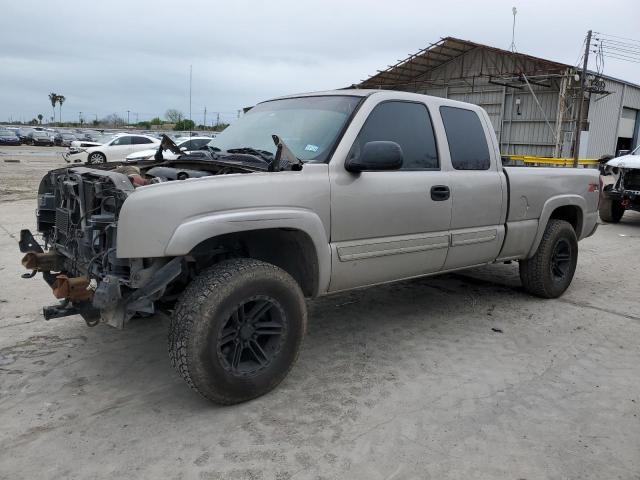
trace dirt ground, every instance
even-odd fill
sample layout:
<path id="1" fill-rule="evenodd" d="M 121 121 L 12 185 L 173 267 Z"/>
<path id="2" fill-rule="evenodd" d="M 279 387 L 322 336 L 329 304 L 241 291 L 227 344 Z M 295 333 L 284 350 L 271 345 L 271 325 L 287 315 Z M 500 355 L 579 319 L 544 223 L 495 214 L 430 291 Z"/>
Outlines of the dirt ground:
<path id="1" fill-rule="evenodd" d="M 40 308 L 55 301 L 41 277 L 23 281 L 17 239 L 20 228 L 34 228 L 35 193 L 41 173 L 64 163 L 54 147 L 0 147 L 0 479 L 45 479 L 127 478 L 268 479 L 640 479 L 640 285 L 637 266 L 640 258 L 640 215 L 628 212 L 620 225 L 601 225 L 596 235 L 582 242 L 578 269 L 573 284 L 561 299 L 543 301 L 523 293 L 514 263 L 321 298 L 310 303 L 310 327 L 300 359 L 287 379 L 272 393 L 242 405 L 224 408 L 209 403 L 190 390 L 169 365 L 166 344 L 167 318 L 160 316 L 134 321 L 123 332 L 101 325 L 90 329 L 78 316 L 44 322 Z"/>

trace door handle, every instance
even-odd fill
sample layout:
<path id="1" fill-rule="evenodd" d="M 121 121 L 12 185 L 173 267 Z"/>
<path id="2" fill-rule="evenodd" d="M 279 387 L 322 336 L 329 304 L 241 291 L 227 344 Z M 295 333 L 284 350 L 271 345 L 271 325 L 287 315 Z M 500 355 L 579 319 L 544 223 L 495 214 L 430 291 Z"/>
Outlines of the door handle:
<path id="1" fill-rule="evenodd" d="M 448 186 L 442 185 L 438 185 L 431 187 L 430 194 L 431 192 L 431 199 L 434 201 L 444 201 L 449 199 L 450 195 L 450 190 Z"/>

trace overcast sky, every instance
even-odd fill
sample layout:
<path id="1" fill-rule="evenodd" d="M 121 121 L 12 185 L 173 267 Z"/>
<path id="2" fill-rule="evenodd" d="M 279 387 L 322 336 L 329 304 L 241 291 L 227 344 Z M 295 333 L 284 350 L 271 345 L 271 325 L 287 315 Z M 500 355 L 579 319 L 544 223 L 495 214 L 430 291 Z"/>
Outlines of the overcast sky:
<path id="1" fill-rule="evenodd" d="M 571 64 L 576 64 L 587 29 L 639 39 L 640 0 L 582 1 L 557 0 L 513 1 L 434 2 L 399 0 L 381 2 L 284 0 L 258 1 L 180 1 L 165 7 L 165 2 L 153 1 L 4 0 L 0 22 L 0 120 L 30 119 L 41 113 L 50 118 L 49 91 L 67 96 L 62 109 L 63 120 L 77 120 L 80 111 L 89 121 L 115 112 L 125 118 L 130 109 L 131 121 L 163 116 L 167 108 L 176 108 L 189 115 L 189 65 L 193 65 L 192 117 L 201 124 L 205 105 L 208 111 L 208 124 L 219 111 L 225 121 L 233 118 L 237 109 L 277 95 L 347 86 L 365 78 L 444 36 L 453 36 L 507 49 L 511 41 L 512 6 L 517 6 L 516 41 L 517 51 Z M 640 64 L 608 59 L 604 73 L 640 84 Z"/>

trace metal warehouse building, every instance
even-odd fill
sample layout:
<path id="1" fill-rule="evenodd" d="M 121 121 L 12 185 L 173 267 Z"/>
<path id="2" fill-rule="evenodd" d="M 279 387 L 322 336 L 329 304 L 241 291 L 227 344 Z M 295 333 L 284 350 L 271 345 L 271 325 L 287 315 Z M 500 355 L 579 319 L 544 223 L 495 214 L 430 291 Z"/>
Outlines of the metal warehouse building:
<path id="1" fill-rule="evenodd" d="M 572 157 L 574 149 L 574 137 L 580 93 L 580 70 L 573 66 L 455 38 L 447 37 L 404 59 L 360 83 L 358 88 L 391 89 L 415 92 L 473 103 L 483 107 L 489 114 L 501 147 L 501 152 L 506 155 L 526 155 L 546 157 Z M 588 112 L 587 121 L 580 136 L 579 158 L 597 158 L 635 147 L 638 143 L 640 120 L 640 86 L 592 72 L 588 78 L 583 107 Z"/>

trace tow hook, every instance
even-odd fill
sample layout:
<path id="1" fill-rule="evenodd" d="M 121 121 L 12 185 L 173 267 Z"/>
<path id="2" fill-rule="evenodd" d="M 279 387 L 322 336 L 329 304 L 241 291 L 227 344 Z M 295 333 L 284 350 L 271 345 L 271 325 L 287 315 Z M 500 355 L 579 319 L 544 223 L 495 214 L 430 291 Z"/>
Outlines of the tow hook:
<path id="1" fill-rule="evenodd" d="M 94 292 L 90 288 L 90 282 L 88 278 L 83 276 L 79 277 L 70 278 L 65 275 L 58 275 L 52 286 L 54 296 L 59 299 L 67 299 L 74 303 L 91 300 Z"/>
<path id="2" fill-rule="evenodd" d="M 63 260 L 55 251 L 51 251 L 44 253 L 30 251 L 25 254 L 22 260 L 22 264 L 25 268 L 30 270 L 47 272 L 54 271 L 61 271 Z"/>

